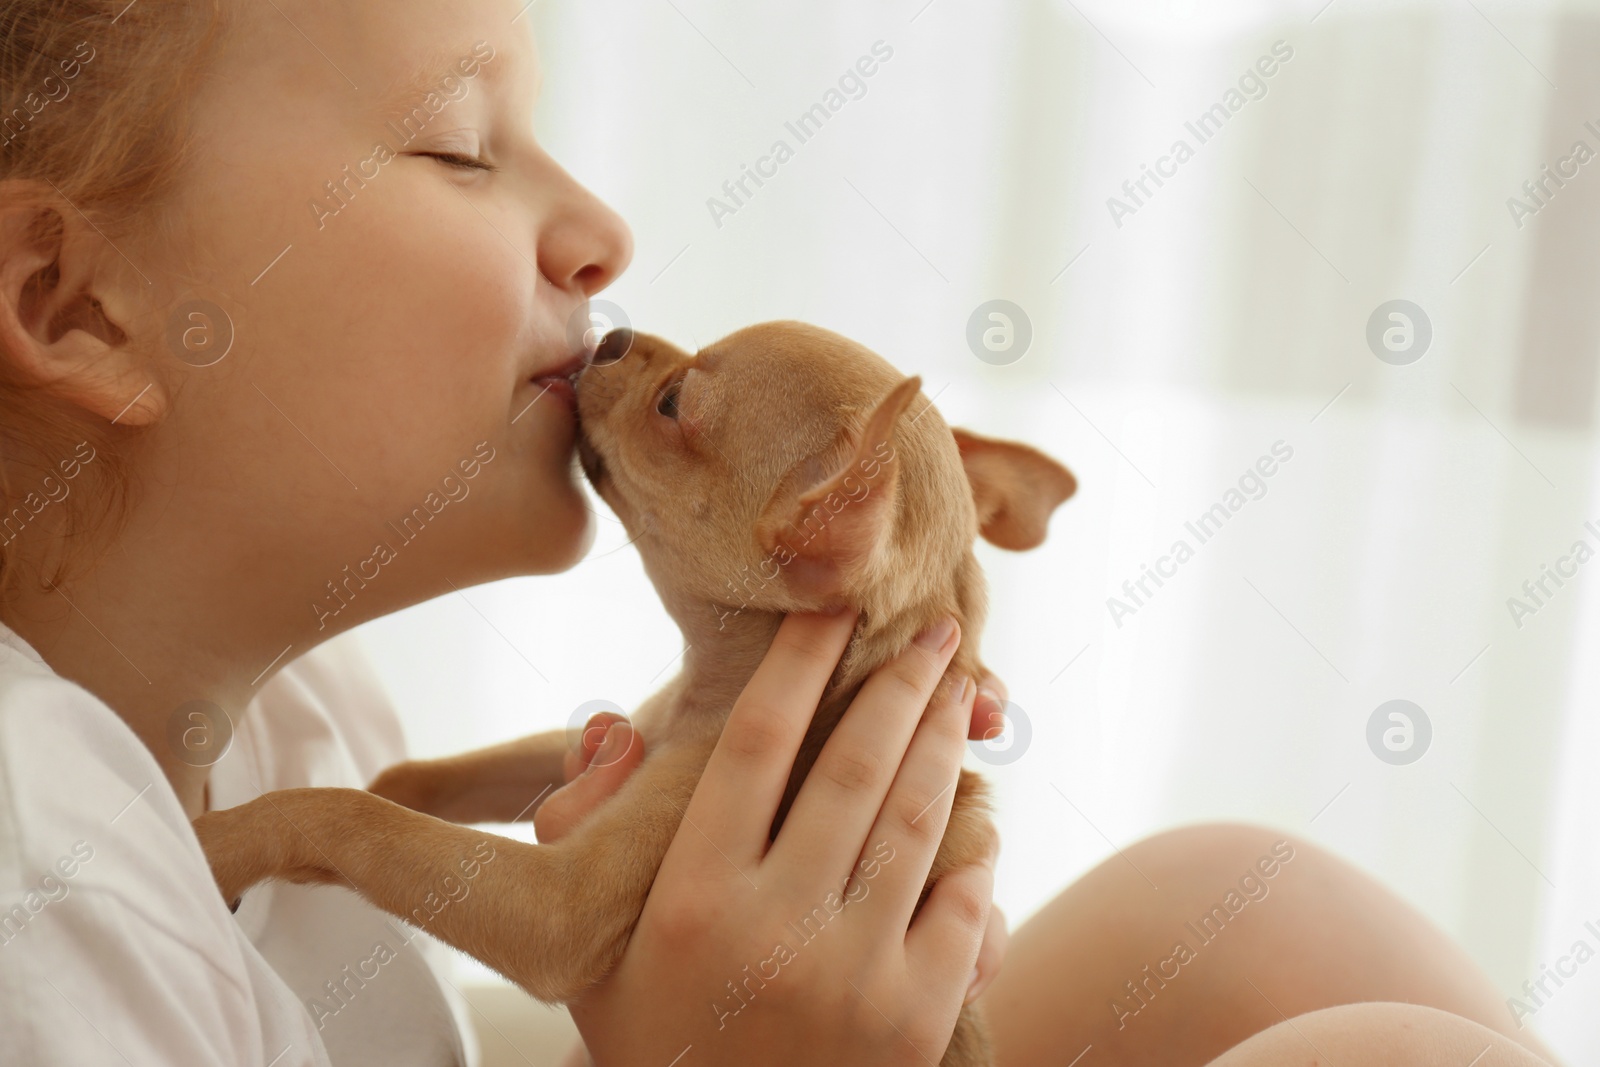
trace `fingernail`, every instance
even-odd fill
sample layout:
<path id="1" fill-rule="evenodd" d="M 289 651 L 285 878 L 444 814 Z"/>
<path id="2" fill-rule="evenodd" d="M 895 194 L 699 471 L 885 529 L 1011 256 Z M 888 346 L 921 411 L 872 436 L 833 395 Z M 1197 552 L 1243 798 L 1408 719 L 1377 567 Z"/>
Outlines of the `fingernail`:
<path id="1" fill-rule="evenodd" d="M 931 651 L 942 651 L 954 634 L 956 627 L 955 620 L 951 617 L 947 617 L 931 627 L 916 638 L 915 643 L 921 647 Z"/>
<path id="2" fill-rule="evenodd" d="M 975 710 L 982 714 L 986 714 L 997 718 L 1003 710 L 1003 703 L 995 690 L 987 686 L 981 686 L 978 691 L 975 706 Z"/>
<path id="3" fill-rule="evenodd" d="M 580 777 L 589 775 L 599 766 L 603 765 L 603 760 L 610 748 L 612 731 L 616 724 L 607 727 L 600 743 L 586 765 Z"/>
<path id="4" fill-rule="evenodd" d="M 939 682 L 933 699 L 929 703 L 929 708 L 948 707 L 959 709 L 967 706 L 974 683 L 970 676 L 960 673 L 948 673 Z"/>
<path id="5" fill-rule="evenodd" d="M 604 741 L 586 770 L 592 770 L 597 766 L 607 766 L 619 760 L 626 751 L 624 734 L 625 724 L 619 722 L 614 724 L 608 729 Z"/>

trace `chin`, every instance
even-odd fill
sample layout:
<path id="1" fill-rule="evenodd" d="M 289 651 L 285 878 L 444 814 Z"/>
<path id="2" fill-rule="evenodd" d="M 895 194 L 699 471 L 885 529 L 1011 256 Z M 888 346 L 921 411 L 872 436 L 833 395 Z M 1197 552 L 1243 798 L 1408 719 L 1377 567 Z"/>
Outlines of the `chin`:
<path id="1" fill-rule="evenodd" d="M 536 552 L 529 573 L 540 574 L 556 573 L 570 569 L 587 555 L 595 540 L 597 529 L 597 519 L 570 466 L 566 475 L 539 495 L 543 505 L 539 508 Z"/>

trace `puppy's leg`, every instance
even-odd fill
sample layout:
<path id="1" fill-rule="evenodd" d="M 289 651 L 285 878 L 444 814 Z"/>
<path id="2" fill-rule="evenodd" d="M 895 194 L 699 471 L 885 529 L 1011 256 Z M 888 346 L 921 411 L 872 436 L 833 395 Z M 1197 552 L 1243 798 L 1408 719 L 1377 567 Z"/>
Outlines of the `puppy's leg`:
<path id="1" fill-rule="evenodd" d="M 994 1062 L 994 1054 L 986 1023 L 977 1004 L 964 1006 L 959 1016 L 949 1044 L 940 1062 L 941 1067 L 990 1067 Z"/>
<path id="2" fill-rule="evenodd" d="M 420 812 L 456 823 L 529 821 L 545 797 L 564 782 L 563 758 L 572 750 L 568 731 L 552 731 L 441 759 L 408 761 L 388 767 L 368 787 L 368 791 Z"/>
<path id="3" fill-rule="evenodd" d="M 532 845 L 431 818 L 364 791 L 348 789 L 293 789 L 269 793 L 238 807 L 205 814 L 194 824 L 223 894 L 230 902 L 256 881 L 277 878 L 299 883 L 348 885 L 378 907 L 417 926 L 500 972 L 534 996 L 551 1003 L 567 1001 L 607 972 L 621 953 L 716 739 L 677 740 L 653 752 L 616 795 L 597 808 L 573 834 L 552 845 Z"/>

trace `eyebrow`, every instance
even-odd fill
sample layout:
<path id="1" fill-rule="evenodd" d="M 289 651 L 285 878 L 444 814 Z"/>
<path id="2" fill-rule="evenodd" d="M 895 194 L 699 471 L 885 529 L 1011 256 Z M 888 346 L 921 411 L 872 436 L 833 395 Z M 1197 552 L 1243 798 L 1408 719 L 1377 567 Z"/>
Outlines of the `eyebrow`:
<path id="1" fill-rule="evenodd" d="M 476 45 L 459 45 L 454 48 L 434 51 L 410 68 L 410 72 L 392 82 L 379 97 L 380 114 L 385 118 L 398 118 L 408 113 L 430 93 L 440 91 L 447 80 L 453 78 L 470 83 L 479 81 L 494 82 L 499 80 L 501 63 L 494 59 L 479 62 L 471 51 Z M 469 78 L 463 75 L 459 67 L 463 60 L 478 64 L 477 74 Z"/>

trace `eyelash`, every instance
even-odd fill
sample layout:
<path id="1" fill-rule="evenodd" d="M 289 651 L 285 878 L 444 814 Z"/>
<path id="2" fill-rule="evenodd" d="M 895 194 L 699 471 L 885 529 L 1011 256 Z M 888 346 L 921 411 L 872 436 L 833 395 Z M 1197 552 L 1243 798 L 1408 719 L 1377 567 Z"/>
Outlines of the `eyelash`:
<path id="1" fill-rule="evenodd" d="M 462 154 L 444 152 L 446 153 L 421 153 L 426 157 L 436 159 L 448 165 L 462 169 L 481 170 L 491 172 L 497 171 L 499 168 L 486 161 Z"/>

